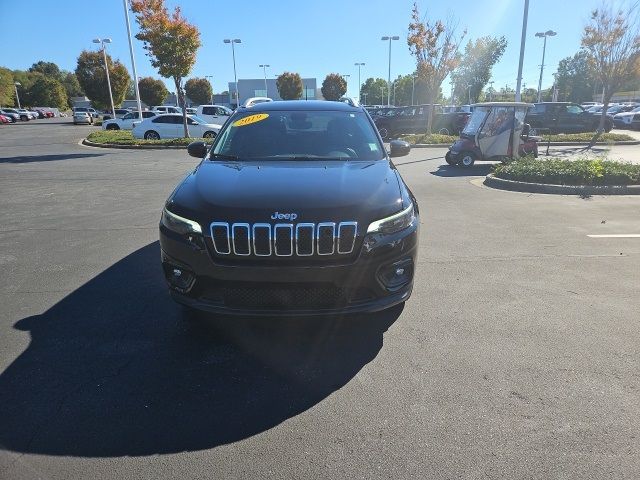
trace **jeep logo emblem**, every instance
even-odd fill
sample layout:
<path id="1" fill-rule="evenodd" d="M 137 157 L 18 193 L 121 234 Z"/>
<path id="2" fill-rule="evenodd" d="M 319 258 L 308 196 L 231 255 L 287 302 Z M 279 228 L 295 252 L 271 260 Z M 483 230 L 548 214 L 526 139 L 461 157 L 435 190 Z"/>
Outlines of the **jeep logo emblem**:
<path id="1" fill-rule="evenodd" d="M 279 213 L 277 210 L 275 213 L 271 215 L 271 219 L 276 220 L 289 220 L 293 221 L 299 216 L 295 213 Z"/>

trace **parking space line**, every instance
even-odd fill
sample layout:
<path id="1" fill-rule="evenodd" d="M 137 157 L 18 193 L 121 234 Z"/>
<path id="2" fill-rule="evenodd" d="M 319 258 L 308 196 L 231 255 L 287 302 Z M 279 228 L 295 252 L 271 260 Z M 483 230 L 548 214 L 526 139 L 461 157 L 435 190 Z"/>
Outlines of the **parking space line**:
<path id="1" fill-rule="evenodd" d="M 601 234 L 597 235 L 587 235 L 588 237 L 593 238 L 640 238 L 640 234 Z"/>

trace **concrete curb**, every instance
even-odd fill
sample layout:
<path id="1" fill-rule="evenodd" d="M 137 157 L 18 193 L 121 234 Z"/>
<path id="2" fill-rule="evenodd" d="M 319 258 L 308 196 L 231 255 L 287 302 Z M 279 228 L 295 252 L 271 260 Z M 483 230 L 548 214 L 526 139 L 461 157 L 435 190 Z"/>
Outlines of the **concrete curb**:
<path id="1" fill-rule="evenodd" d="M 549 143 L 543 142 L 538 142 L 539 149 L 546 148 L 547 144 L 552 147 L 555 146 L 587 146 L 590 142 L 553 142 Z M 598 142 L 594 145 L 599 146 L 605 146 L 636 145 L 640 145 L 640 140 L 634 140 L 632 141 L 604 142 Z M 446 144 L 412 144 L 411 147 L 414 148 L 439 148 L 448 147 L 452 145 L 448 143 Z"/>
<path id="2" fill-rule="evenodd" d="M 543 184 L 523 182 L 503 179 L 495 177 L 493 174 L 488 174 L 483 183 L 487 186 L 498 189 L 521 192 L 563 195 L 640 195 L 640 185 L 618 186 L 590 186 L 586 185 L 580 186 Z"/>
<path id="3" fill-rule="evenodd" d="M 86 146 L 92 147 L 103 148 L 126 149 L 138 150 L 153 149 L 186 149 L 187 146 L 161 145 L 127 145 L 113 144 L 95 143 L 90 141 L 85 138 L 81 143 Z"/>

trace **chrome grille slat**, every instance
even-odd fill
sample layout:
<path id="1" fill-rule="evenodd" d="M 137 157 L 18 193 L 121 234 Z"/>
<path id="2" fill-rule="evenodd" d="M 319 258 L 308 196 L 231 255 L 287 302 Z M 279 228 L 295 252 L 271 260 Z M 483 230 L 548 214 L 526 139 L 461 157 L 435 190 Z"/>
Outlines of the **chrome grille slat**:
<path id="1" fill-rule="evenodd" d="M 357 222 L 350 221 L 342 222 L 298 223 L 278 223 L 274 225 L 267 223 L 257 223 L 253 224 L 240 222 L 232 223 L 215 221 L 210 224 L 211 239 L 215 253 L 219 255 L 228 255 L 266 257 L 274 256 L 283 257 L 297 256 L 302 257 L 338 255 L 351 254 L 354 250 L 358 231 Z"/>

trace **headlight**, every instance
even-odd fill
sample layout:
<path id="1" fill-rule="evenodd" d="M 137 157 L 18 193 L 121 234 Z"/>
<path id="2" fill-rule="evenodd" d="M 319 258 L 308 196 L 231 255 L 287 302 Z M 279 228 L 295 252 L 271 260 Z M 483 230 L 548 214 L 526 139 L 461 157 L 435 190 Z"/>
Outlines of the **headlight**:
<path id="1" fill-rule="evenodd" d="M 412 226 L 415 220 L 415 215 L 413 202 L 409 207 L 396 214 L 383 219 L 372 222 L 367 229 L 367 233 L 384 233 L 389 234 L 397 232 Z"/>
<path id="2" fill-rule="evenodd" d="M 161 222 L 165 227 L 177 233 L 187 235 L 185 234 L 196 233 L 201 234 L 202 232 L 201 226 L 197 222 L 179 216 L 169 211 L 165 208 L 162 213 Z"/>

